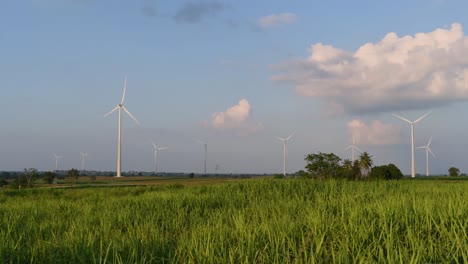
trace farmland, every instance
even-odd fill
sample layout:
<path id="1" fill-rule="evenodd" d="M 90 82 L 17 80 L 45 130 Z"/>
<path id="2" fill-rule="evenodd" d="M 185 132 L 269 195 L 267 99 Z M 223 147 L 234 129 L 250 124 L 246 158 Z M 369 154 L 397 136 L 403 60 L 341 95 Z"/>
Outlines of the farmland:
<path id="1" fill-rule="evenodd" d="M 326 262 L 433 263 L 468 262 L 468 181 L 420 180 L 378 181 L 305 180 L 299 179 L 276 180 L 270 179 L 227 180 L 197 179 L 191 185 L 189 179 L 174 179 L 163 184 L 136 186 L 99 186 L 76 188 L 36 188 L 17 190 L 4 188 L 0 190 L 0 259 L 2 263 L 198 263 L 322 263 Z"/>

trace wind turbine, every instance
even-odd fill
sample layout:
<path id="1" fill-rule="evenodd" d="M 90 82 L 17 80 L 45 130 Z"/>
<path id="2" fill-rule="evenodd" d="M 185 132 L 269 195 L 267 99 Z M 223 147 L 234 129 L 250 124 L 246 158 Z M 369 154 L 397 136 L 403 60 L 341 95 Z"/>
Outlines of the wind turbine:
<path id="1" fill-rule="evenodd" d="M 294 132 L 287 137 L 288 138 L 282 138 L 278 137 L 276 138 L 282 141 L 283 141 L 283 176 L 286 176 L 286 162 L 287 146 L 287 141 L 297 132 Z"/>
<path id="2" fill-rule="evenodd" d="M 202 141 L 198 139 L 196 139 L 196 141 L 203 145 L 204 145 L 204 149 L 205 151 L 204 156 L 205 154 L 204 159 L 204 174 L 206 177 L 207 171 L 206 172 L 207 166 L 207 143 Z"/>
<path id="3" fill-rule="evenodd" d="M 345 148 L 345 150 L 351 148 L 352 152 L 352 160 L 354 163 L 355 157 L 354 152 L 355 154 L 355 149 L 356 149 L 360 152 L 362 152 L 362 150 L 360 150 L 360 148 L 355 145 L 355 137 L 353 136 L 352 140 L 352 144 Z"/>
<path id="4" fill-rule="evenodd" d="M 80 152 L 81 158 L 81 170 L 83 171 L 85 167 L 84 164 L 85 166 L 85 159 L 88 155 L 88 153 L 84 153 Z"/>
<path id="5" fill-rule="evenodd" d="M 154 153 L 155 169 L 155 174 L 157 175 L 158 168 L 157 157 L 158 151 L 161 150 L 167 149 L 167 147 L 159 147 L 153 142 L 155 141 L 151 141 L 154 149 Z"/>
<path id="6" fill-rule="evenodd" d="M 124 105 L 124 101 L 126 93 L 127 83 L 127 79 L 125 76 L 124 88 L 123 95 L 120 103 L 112 110 L 108 113 L 103 116 L 105 117 L 118 110 L 118 137 L 117 158 L 117 173 L 116 177 L 121 177 L 121 133 L 122 113 L 122 109 L 134 120 L 137 125 L 139 125 L 139 123 L 133 115 L 126 109 Z"/>
<path id="7" fill-rule="evenodd" d="M 411 126 L 411 148 L 412 166 L 411 177 L 415 178 L 415 173 L 414 154 L 414 124 L 418 123 L 420 121 L 424 118 L 429 114 L 431 113 L 431 111 L 416 119 L 415 121 L 411 121 L 398 115 L 394 114 L 393 115 L 410 124 Z"/>
<path id="8" fill-rule="evenodd" d="M 55 171 L 59 170 L 58 169 L 58 160 L 64 157 L 62 156 L 60 156 L 54 153 L 53 156 L 54 154 L 55 162 Z"/>
<path id="9" fill-rule="evenodd" d="M 420 146 L 416 148 L 424 148 L 426 151 L 426 176 L 429 176 L 429 154 L 430 152 L 432 156 L 435 157 L 435 154 L 431 151 L 430 146 L 432 140 L 432 136 L 426 146 Z"/>

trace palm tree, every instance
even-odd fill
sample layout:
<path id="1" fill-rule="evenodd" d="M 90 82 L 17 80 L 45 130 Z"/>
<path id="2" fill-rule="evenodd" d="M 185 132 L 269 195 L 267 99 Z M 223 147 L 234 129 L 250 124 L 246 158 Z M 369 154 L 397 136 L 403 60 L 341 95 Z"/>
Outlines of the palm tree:
<path id="1" fill-rule="evenodd" d="M 361 168 L 362 174 L 363 176 L 367 176 L 373 164 L 372 158 L 373 157 L 366 152 L 364 152 L 360 155 L 359 160 L 359 167 Z"/>
<path id="2" fill-rule="evenodd" d="M 346 172 L 347 170 L 348 172 L 352 170 L 353 168 L 353 162 L 351 160 L 347 159 L 346 159 L 344 160 L 343 161 L 343 165 L 342 165 Z"/>

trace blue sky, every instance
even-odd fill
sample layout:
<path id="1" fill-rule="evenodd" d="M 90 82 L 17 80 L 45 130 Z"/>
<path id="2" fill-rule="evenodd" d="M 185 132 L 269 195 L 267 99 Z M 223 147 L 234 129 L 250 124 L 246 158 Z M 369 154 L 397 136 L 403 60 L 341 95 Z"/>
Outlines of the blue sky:
<path id="1" fill-rule="evenodd" d="M 0 170 L 19 170 L 30 167 L 51 171 L 55 166 L 54 153 L 61 154 L 60 169 L 80 168 L 80 152 L 89 153 L 86 168 L 100 170 L 115 170 L 117 130 L 117 115 L 102 117 L 120 101 L 125 75 L 129 79 L 125 105 L 140 122 L 139 127 L 126 115 L 123 119 L 123 171 L 150 171 L 154 168 L 150 138 L 168 149 L 159 152 L 159 170 L 173 172 L 203 172 L 203 148 L 195 139 L 208 142 L 208 172 L 214 172 L 217 164 L 221 173 L 269 173 L 282 171 L 282 143 L 274 137 L 297 133 L 288 143 L 288 173 L 303 169 L 306 153 L 333 152 L 343 158 L 350 158 L 350 152 L 345 150 L 354 134 L 359 147 L 372 155 L 376 164 L 395 163 L 406 174 L 410 173 L 410 143 L 409 125 L 394 117 L 393 112 L 413 120 L 431 110 L 431 114 L 416 125 L 416 146 L 424 145 L 433 136 L 431 148 L 437 157 L 430 159 L 430 172 L 446 174 L 450 166 L 459 167 L 463 173 L 468 170 L 464 157 L 468 154 L 464 136 L 468 128 L 464 123 L 468 97 L 467 65 L 468 45 L 463 30 L 468 24 L 466 16 L 467 2 L 447 0 L 411 1 L 283 1 L 279 0 L 239 1 L 202 0 L 198 1 L 164 1 L 146 0 L 124 1 L 96 0 L 5 0 L 0 9 L 0 69 L 2 80 L 0 102 L 4 108 L 0 113 Z M 416 173 L 425 174 L 424 150 L 416 150 Z"/>

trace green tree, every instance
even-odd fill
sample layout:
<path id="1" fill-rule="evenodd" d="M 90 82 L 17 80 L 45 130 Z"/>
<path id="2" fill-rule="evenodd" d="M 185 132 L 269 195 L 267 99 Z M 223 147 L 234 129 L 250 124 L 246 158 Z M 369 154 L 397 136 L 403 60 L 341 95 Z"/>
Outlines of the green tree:
<path id="1" fill-rule="evenodd" d="M 373 164 L 372 156 L 367 153 L 368 152 L 362 152 L 359 158 L 359 166 L 361 170 L 362 174 L 362 176 L 368 176 L 368 175 Z"/>
<path id="2" fill-rule="evenodd" d="M 369 174 L 369 178 L 374 179 L 384 179 L 388 180 L 393 179 L 399 179 L 403 178 L 403 175 L 399 168 L 397 167 L 393 164 L 390 164 L 386 165 L 378 166 L 372 167 L 372 168 Z"/>
<path id="3" fill-rule="evenodd" d="M 48 171 L 44 173 L 42 177 L 43 177 L 43 178 L 48 184 L 52 184 L 57 175 L 56 174 L 56 173 L 49 171 Z"/>
<path id="4" fill-rule="evenodd" d="M 343 159 L 342 165 L 345 171 L 347 172 L 351 172 L 353 169 L 353 162 L 351 160 L 347 159 L 345 159 L 344 161 Z"/>
<path id="5" fill-rule="evenodd" d="M 297 177 L 302 178 L 310 178 L 311 176 L 311 175 L 303 170 L 301 170 L 297 171 L 294 175 Z"/>
<path id="6" fill-rule="evenodd" d="M 341 158 L 336 155 L 332 153 L 324 153 L 320 152 L 317 154 L 310 154 L 306 156 L 305 160 L 307 163 L 305 167 L 308 172 L 315 178 L 336 178 L 339 174 Z"/>
<path id="7" fill-rule="evenodd" d="M 460 172 L 460 170 L 458 168 L 454 167 L 450 167 L 448 171 L 450 176 L 458 176 Z"/>
<path id="8" fill-rule="evenodd" d="M 28 168 L 30 169 L 24 169 L 23 173 L 20 176 L 20 185 L 22 181 L 26 183 L 27 187 L 29 187 L 33 184 L 32 183 L 37 176 L 37 170 L 33 168 Z M 22 178 L 24 179 L 21 179 Z"/>
<path id="9" fill-rule="evenodd" d="M 78 179 L 80 175 L 78 170 L 73 168 L 68 171 L 67 172 L 67 177 L 74 178 L 76 180 Z"/>

